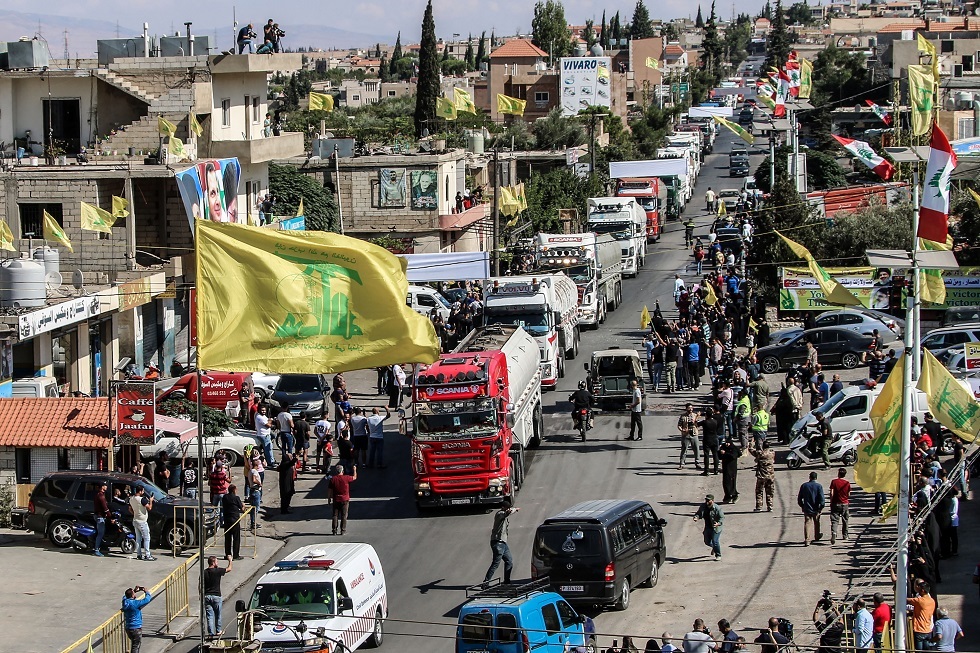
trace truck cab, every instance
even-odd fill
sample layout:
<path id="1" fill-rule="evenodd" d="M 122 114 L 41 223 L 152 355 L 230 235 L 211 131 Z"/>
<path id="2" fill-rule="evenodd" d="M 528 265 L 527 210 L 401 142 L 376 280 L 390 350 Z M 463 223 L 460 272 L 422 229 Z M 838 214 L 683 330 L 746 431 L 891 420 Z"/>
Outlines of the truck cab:
<path id="1" fill-rule="evenodd" d="M 667 193 L 665 188 L 658 178 L 654 177 L 646 178 L 625 178 L 617 180 L 616 197 L 634 197 L 646 214 L 646 230 L 647 244 L 659 241 L 662 234 L 664 225 L 667 199 Z"/>
<path id="2" fill-rule="evenodd" d="M 588 228 L 599 234 L 610 234 L 620 243 L 622 258 L 622 275 L 628 277 L 636 277 L 639 269 L 644 265 L 646 253 L 646 214 L 634 198 L 614 197 L 588 199 Z"/>

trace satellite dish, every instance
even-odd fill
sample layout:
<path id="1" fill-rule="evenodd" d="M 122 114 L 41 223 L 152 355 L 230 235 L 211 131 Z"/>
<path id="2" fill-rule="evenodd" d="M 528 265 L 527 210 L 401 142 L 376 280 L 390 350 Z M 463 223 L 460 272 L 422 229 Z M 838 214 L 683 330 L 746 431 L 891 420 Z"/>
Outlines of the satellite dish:
<path id="1" fill-rule="evenodd" d="M 54 290 L 60 287 L 63 281 L 63 278 L 60 272 L 54 271 L 46 272 L 45 279 L 45 285 L 48 290 Z"/>
<path id="2" fill-rule="evenodd" d="M 79 269 L 75 269 L 72 274 L 72 284 L 75 289 L 80 291 L 84 289 L 84 279 L 82 271 Z"/>

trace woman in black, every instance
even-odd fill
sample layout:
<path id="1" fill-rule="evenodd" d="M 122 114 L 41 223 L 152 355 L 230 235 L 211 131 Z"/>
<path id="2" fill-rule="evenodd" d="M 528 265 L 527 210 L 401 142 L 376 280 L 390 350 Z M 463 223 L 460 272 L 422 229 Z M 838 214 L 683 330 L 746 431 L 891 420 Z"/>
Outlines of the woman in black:
<path id="1" fill-rule="evenodd" d="M 233 556 L 235 560 L 240 560 L 241 534 L 241 517 L 244 511 L 244 506 L 241 498 L 237 493 L 237 485 L 231 484 L 228 489 L 228 494 L 222 495 L 222 517 L 225 536 L 225 556 Z"/>
<path id="2" fill-rule="evenodd" d="M 295 486 L 293 474 L 295 462 L 293 454 L 289 453 L 285 453 L 277 469 L 279 476 L 279 483 L 281 506 L 281 514 L 287 514 L 291 513 L 290 506 L 291 497 L 295 494 Z"/>

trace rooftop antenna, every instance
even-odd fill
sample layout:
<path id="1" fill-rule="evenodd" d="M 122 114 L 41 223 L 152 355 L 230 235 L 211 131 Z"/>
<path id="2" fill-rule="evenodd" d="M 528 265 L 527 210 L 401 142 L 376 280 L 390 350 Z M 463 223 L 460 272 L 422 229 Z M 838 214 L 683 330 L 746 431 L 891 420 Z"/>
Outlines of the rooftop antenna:
<path id="1" fill-rule="evenodd" d="M 66 61 L 70 59 L 70 55 L 68 39 L 68 32 L 67 28 L 64 32 L 64 58 Z"/>

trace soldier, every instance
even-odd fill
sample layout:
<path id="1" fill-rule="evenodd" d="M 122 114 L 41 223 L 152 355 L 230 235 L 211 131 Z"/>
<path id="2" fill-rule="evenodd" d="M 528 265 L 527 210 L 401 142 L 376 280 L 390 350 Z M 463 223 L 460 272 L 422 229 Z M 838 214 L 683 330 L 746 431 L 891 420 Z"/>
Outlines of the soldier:
<path id="1" fill-rule="evenodd" d="M 756 463 L 755 470 L 756 480 L 756 501 L 755 512 L 761 512 L 764 498 L 768 512 L 773 511 L 774 487 L 774 451 L 769 448 L 767 440 L 763 439 L 760 443 L 755 443 L 749 451 L 755 459 Z"/>

